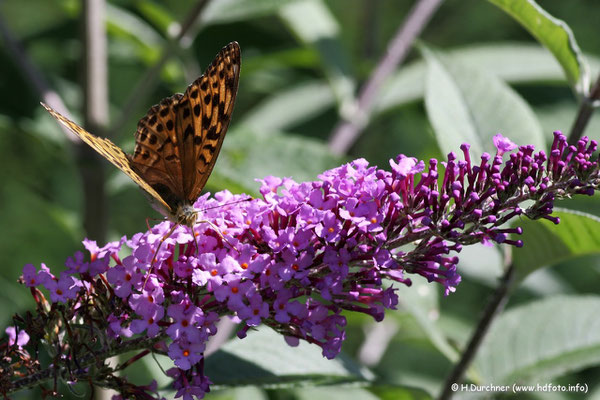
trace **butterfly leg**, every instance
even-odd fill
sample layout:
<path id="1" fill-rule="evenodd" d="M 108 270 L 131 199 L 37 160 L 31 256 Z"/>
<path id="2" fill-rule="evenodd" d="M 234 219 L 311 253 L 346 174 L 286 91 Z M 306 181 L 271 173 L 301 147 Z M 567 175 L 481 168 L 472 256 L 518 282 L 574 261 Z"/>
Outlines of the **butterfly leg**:
<path id="1" fill-rule="evenodd" d="M 147 274 L 142 287 L 142 290 L 144 290 L 147 282 L 151 274 L 159 252 L 164 242 L 174 231 L 178 225 L 179 224 L 173 224 L 172 228 L 162 237 L 158 246 L 155 252 L 150 265 L 150 268 Z"/>
<path id="2" fill-rule="evenodd" d="M 148 231 L 152 230 L 149 224 L 150 221 L 157 222 L 163 221 L 165 219 L 160 219 L 147 217 L 145 221 L 146 221 L 146 223 Z"/>
<path id="3" fill-rule="evenodd" d="M 196 252 L 198 255 L 199 249 L 199 244 L 197 236 L 194 231 L 194 229 L 192 225 L 190 228 L 192 232 L 192 236 L 193 236 L 196 248 Z"/>
<path id="4" fill-rule="evenodd" d="M 203 223 L 207 223 L 221 238 L 229 247 L 233 249 L 239 253 L 239 250 L 233 246 L 229 240 L 224 236 L 220 230 L 215 224 L 208 220 L 200 220 L 195 222 L 199 224 Z"/>

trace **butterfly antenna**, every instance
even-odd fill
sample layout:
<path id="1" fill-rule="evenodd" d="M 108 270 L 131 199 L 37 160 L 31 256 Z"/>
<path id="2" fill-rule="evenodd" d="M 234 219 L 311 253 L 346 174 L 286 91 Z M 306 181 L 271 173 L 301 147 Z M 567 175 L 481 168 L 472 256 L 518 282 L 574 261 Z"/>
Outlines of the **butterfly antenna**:
<path id="1" fill-rule="evenodd" d="M 225 242 L 226 242 L 229 247 L 235 250 L 240 253 L 238 249 L 233 246 L 227 238 L 226 238 L 215 224 L 208 220 L 201 220 L 197 221 L 198 224 L 203 223 L 207 223 L 221 238 Z M 201 211 L 207 211 L 213 209 L 244 202 L 253 200 L 252 196 L 247 198 L 239 200 L 234 201 L 229 203 L 221 204 L 206 208 L 202 209 Z M 196 236 L 194 235 L 196 242 L 197 252 L 199 248 Z M 197 217 L 200 211 L 195 211 Z M 194 232 L 192 227 L 192 234 Z"/>
<path id="2" fill-rule="evenodd" d="M 228 203 L 216 205 L 206 208 L 205 208 L 200 211 L 206 211 L 211 210 L 216 208 L 220 208 L 226 206 L 232 205 L 244 202 L 253 200 L 252 196 L 244 199 L 238 200 Z M 203 222 L 208 222 L 206 221 L 205 221 Z"/>
<path id="3" fill-rule="evenodd" d="M 234 247 L 230 241 L 224 236 L 220 230 L 215 224 L 208 220 L 200 220 L 196 222 L 198 224 L 205 223 L 209 225 L 221 238 L 229 247 L 240 253 L 238 249 Z M 200 212 L 196 212 L 197 215 Z M 197 252 L 199 248 L 197 246 Z"/>

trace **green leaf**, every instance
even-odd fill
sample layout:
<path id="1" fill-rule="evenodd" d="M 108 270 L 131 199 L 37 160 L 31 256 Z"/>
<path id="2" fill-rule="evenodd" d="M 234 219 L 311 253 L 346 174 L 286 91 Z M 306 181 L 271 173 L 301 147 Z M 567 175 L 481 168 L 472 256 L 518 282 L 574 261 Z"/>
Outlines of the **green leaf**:
<path id="1" fill-rule="evenodd" d="M 227 145 L 219 158 L 211 179 L 226 179 L 231 183 L 237 183 L 239 189 L 256 193 L 259 185 L 255 180 L 270 175 L 282 177 L 291 177 L 298 182 L 316 179 L 317 175 L 328 169 L 338 166 L 342 160 L 332 155 L 326 145 L 317 140 L 295 135 L 252 130 L 242 127 L 228 134 Z"/>
<path id="2" fill-rule="evenodd" d="M 49 31 L 65 23 L 65 19 L 70 18 L 75 18 L 79 14 L 71 11 L 63 2 L 50 2 L 43 0 L 33 0 L 25 2 L 15 1 L 2 2 L 0 5 L 0 12 L 5 20 L 2 24 L 7 24 L 13 34 L 20 38 L 42 36 L 47 35 Z"/>
<path id="3" fill-rule="evenodd" d="M 401 400 L 429 399 L 433 398 L 423 389 L 411 388 L 404 386 L 380 385 L 376 385 L 368 387 L 350 387 L 337 385 L 339 386 L 317 387 L 308 387 L 294 390 L 295 399 L 300 400 L 345 400 L 349 399 L 358 400 Z"/>
<path id="4" fill-rule="evenodd" d="M 162 32 L 166 33 L 169 29 L 174 23 L 178 23 L 170 11 L 168 7 L 167 7 L 161 3 L 147 2 L 135 2 L 134 5 L 144 17 L 154 25 L 160 28 Z"/>
<path id="5" fill-rule="evenodd" d="M 555 18 L 543 9 L 533 0 L 489 0 L 514 18 L 542 44 L 548 48 L 561 65 L 568 80 L 578 94 L 587 94 L 589 87 L 589 71 L 582 54 L 571 30 L 565 22 Z"/>
<path id="6" fill-rule="evenodd" d="M 223 23 L 227 23 L 261 17 L 276 13 L 279 9 L 287 4 L 296 2 L 300 0 L 221 0 L 209 2 L 201 16 L 201 22 L 206 25 Z"/>
<path id="7" fill-rule="evenodd" d="M 555 130 L 559 130 L 563 132 L 569 132 L 573 123 L 574 116 L 577 115 L 578 109 L 578 104 L 572 101 L 566 99 L 561 101 L 554 101 L 554 102 L 536 106 L 535 111 L 542 125 L 544 132 L 551 132 Z M 593 113 L 588 123 L 584 134 L 589 134 L 600 131 L 600 115 L 597 113 Z M 594 209 L 593 213 L 600 214 L 600 209 Z"/>
<path id="8" fill-rule="evenodd" d="M 503 273 L 503 262 L 499 246 L 488 246 L 478 243 L 473 245 L 463 247 L 460 253 L 460 263 L 458 267 L 460 275 L 481 283 L 489 287 L 496 287 L 498 279 Z"/>
<path id="9" fill-rule="evenodd" d="M 523 279 L 528 275 L 541 267 L 554 265 L 569 259 L 580 257 L 586 255 L 600 254 L 600 219 L 590 214 L 563 209 L 556 208 L 552 215 L 561 218 L 558 226 L 547 220 L 533 220 L 524 219 L 515 224 L 523 228 L 523 234 L 517 238 L 523 240 L 524 246 L 513 251 L 513 261 L 519 279 Z"/>
<path id="10" fill-rule="evenodd" d="M 445 53 L 449 59 L 477 69 L 484 70 L 509 83 L 541 83 L 545 85 L 554 83 L 562 85 L 565 81 L 565 75 L 559 63 L 545 47 L 535 44 L 499 42 L 481 45 L 474 45 L 448 50 Z M 419 101 L 424 95 L 425 78 L 427 65 L 424 60 L 418 60 L 401 67 L 387 82 L 381 90 L 381 94 L 374 106 L 374 113 L 382 113 L 411 102 Z M 600 58 L 591 54 L 585 54 L 591 66 L 592 76 L 600 70 Z"/>
<path id="11" fill-rule="evenodd" d="M 379 384 L 368 388 L 372 393 L 376 394 L 378 399 L 383 400 L 424 400 L 433 398 L 428 392 L 421 388 L 412 388 L 405 386 L 396 386 Z M 352 396 L 348 396 L 347 398 L 352 398 Z"/>
<path id="12" fill-rule="evenodd" d="M 133 43 L 141 48 L 138 49 L 138 55 L 148 61 L 153 61 L 158 55 L 159 48 L 164 43 L 164 39 L 153 27 L 140 17 L 123 8 L 107 3 L 106 6 L 107 31 L 113 35 L 124 39 L 129 44 Z M 111 47 L 116 47 L 112 43 Z"/>
<path id="13" fill-rule="evenodd" d="M 3 210 L 11 210 L 0 214 L 0 228 L 5 234 L 0 242 L 0 264 L 2 268 L 0 275 L 0 302 L 3 306 L 0 312 L 0 320 L 8 322 L 15 312 L 19 312 L 26 307 L 33 307 L 33 300 L 24 286 L 16 282 L 21 273 L 24 265 L 31 262 L 38 270 L 42 262 L 47 264 L 55 274 L 62 270 L 66 257 L 73 254 L 74 249 L 81 247 L 78 243 L 76 224 L 73 217 L 68 210 L 62 209 L 21 182 L 13 180 L 2 180 L 3 184 L 0 190 L 0 200 Z"/>
<path id="14" fill-rule="evenodd" d="M 277 92 L 264 100 L 247 113 L 247 117 L 238 123 L 246 126 L 256 131 L 282 131 L 288 129 L 324 112 L 334 104 L 334 98 L 330 87 L 322 82 L 304 82 L 300 84 Z"/>
<path id="15" fill-rule="evenodd" d="M 412 284 L 409 288 L 401 284 L 398 288 L 398 295 L 401 300 L 401 306 L 407 310 L 413 317 L 426 334 L 433 345 L 450 361 L 458 361 L 458 355 L 455 349 L 450 345 L 442 331 L 436 323 L 438 317 L 440 312 L 438 294 L 437 290 L 424 278 L 416 276 L 411 278 Z"/>
<path id="16" fill-rule="evenodd" d="M 472 156 L 476 159 L 485 151 L 495 154 L 492 137 L 499 132 L 519 144 L 533 144 L 539 148 L 544 146 L 544 140 L 540 125 L 526 102 L 506 84 L 491 74 L 450 60 L 438 53 L 423 47 L 423 53 L 428 64 L 428 73 L 426 79 L 425 103 L 428 117 L 433 127 L 437 140 L 442 152 L 447 153 L 451 151 L 458 152 L 462 143 L 470 143 Z"/>
<path id="17" fill-rule="evenodd" d="M 266 390 L 261 388 L 250 386 L 244 386 L 240 387 L 226 389 L 222 390 L 211 390 L 210 394 L 205 398 L 208 400 L 270 400 Z M 165 398 L 174 398 L 175 393 L 173 392 L 170 397 Z"/>
<path id="18" fill-rule="evenodd" d="M 364 388 L 350 387 L 335 386 L 331 387 L 305 387 L 294 390 L 295 398 L 297 400 L 345 400 L 349 399 L 364 400 L 378 400 L 378 397 Z"/>
<path id="19" fill-rule="evenodd" d="M 512 309 L 503 314 L 494 322 L 477 355 L 474 365 L 478 370 L 483 381 L 497 385 L 519 382 L 532 383 L 549 380 L 569 372 L 600 363 L 600 319 L 597 314 L 600 307 L 600 296 L 557 296 Z"/>
<path id="20" fill-rule="evenodd" d="M 280 9 L 279 15 L 289 28 L 298 38 L 302 42 L 317 49 L 320 55 L 327 76 L 332 86 L 336 98 L 342 110 L 352 108 L 354 97 L 355 82 L 350 72 L 350 64 L 339 37 L 341 29 L 336 19 L 321 0 L 304 0 L 288 4 Z"/>
<path id="21" fill-rule="evenodd" d="M 217 352 L 209 356 L 206 360 L 206 372 L 216 386 L 225 385 L 252 385 L 263 386 L 276 385 L 281 388 L 284 383 L 290 387 L 309 382 L 316 384 L 328 384 L 346 382 L 365 382 L 371 380 L 374 376 L 367 370 L 357 365 L 351 360 L 340 355 L 333 360 L 328 360 L 322 356 L 320 347 L 301 341 L 297 347 L 290 347 L 285 342 L 283 336 L 267 328 L 262 328 L 256 331 L 251 331 L 244 340 L 234 339 L 227 343 Z"/>

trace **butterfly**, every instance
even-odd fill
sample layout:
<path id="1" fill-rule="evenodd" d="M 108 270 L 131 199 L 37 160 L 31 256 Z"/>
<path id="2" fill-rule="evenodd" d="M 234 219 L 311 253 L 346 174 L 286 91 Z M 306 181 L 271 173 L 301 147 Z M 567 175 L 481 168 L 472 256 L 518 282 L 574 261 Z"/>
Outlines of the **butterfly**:
<path id="1" fill-rule="evenodd" d="M 132 179 L 149 197 L 154 208 L 174 223 L 193 227 L 197 217 L 193 204 L 202 190 L 214 166 L 230 122 L 238 87 L 241 62 L 241 52 L 237 42 L 232 42 L 223 48 L 203 74 L 186 89 L 184 94 L 179 93 L 167 98 L 150 108 L 146 115 L 139 121 L 135 135 L 135 146 L 133 154 L 127 154 L 108 139 L 95 136 L 42 102 L 48 112 L 62 124 Z"/>

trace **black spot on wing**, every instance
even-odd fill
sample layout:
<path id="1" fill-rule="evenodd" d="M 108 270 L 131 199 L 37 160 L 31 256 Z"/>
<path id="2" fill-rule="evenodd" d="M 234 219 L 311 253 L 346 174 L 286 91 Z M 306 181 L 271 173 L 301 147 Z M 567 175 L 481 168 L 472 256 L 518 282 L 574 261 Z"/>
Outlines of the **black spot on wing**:
<path id="1" fill-rule="evenodd" d="M 187 125 L 187 126 L 184 132 L 184 142 L 188 137 L 188 136 L 192 135 L 194 131 L 191 125 Z"/>
<path id="2" fill-rule="evenodd" d="M 216 140 L 219 138 L 219 134 L 217 131 L 216 126 L 213 126 L 208 129 L 206 137 L 210 140 Z"/>
<path id="3" fill-rule="evenodd" d="M 208 150 L 211 154 L 215 152 L 216 151 L 216 147 L 213 145 L 209 143 L 208 143 L 203 146 L 204 151 L 205 150 Z"/>
<path id="4" fill-rule="evenodd" d="M 206 130 L 210 127 L 211 121 L 211 120 L 208 116 L 204 115 L 202 119 L 202 129 Z"/>

